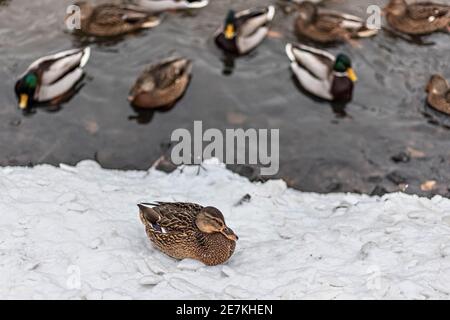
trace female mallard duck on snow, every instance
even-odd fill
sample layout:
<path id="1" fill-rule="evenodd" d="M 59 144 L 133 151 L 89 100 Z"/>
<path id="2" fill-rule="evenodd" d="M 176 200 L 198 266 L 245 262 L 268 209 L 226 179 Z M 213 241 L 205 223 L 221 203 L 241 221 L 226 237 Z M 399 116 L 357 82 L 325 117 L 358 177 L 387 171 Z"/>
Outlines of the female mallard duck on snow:
<path id="1" fill-rule="evenodd" d="M 302 86 L 306 90 L 312 94 L 323 99 L 331 101 L 339 101 L 346 102 L 351 100 L 353 91 L 354 83 L 357 79 L 356 75 L 352 68 L 352 64 L 350 58 L 344 54 L 340 54 L 336 57 L 325 51 L 302 45 L 287 44 L 286 48 L 286 52 L 291 62 L 291 68 Z"/>
<path id="2" fill-rule="evenodd" d="M 426 90 L 428 93 L 427 101 L 430 106 L 439 111 L 450 115 L 450 86 L 446 79 L 439 75 L 433 75 L 430 80 L 427 86 Z"/>
<path id="3" fill-rule="evenodd" d="M 209 0 L 134 0 L 131 5 L 126 7 L 134 8 L 151 12 L 156 13 L 171 10 L 181 10 L 198 9 L 206 7 L 209 3 Z"/>
<path id="4" fill-rule="evenodd" d="M 52 105 L 60 103 L 75 86 L 82 77 L 84 73 L 82 69 L 86 64 L 89 59 L 90 53 L 90 47 L 82 49 L 74 49 L 61 52 L 51 55 L 43 57 L 33 62 L 19 78 L 15 85 L 15 92 L 19 101 L 19 107 L 24 110 L 32 106 L 36 103 L 47 102 Z"/>
<path id="5" fill-rule="evenodd" d="M 306 1 L 298 5 L 298 16 L 295 22 L 295 30 L 298 35 L 320 43 L 328 43 L 346 41 L 351 41 L 351 39 L 358 38 L 369 37 L 377 34 L 377 30 L 368 28 L 364 20 L 358 17 L 348 14 L 330 10 L 320 9 L 313 2 Z"/>
<path id="6" fill-rule="evenodd" d="M 272 6 L 262 8 L 257 8 L 236 12 L 230 10 L 226 18 L 224 25 L 217 31 L 215 39 L 217 45 L 227 52 L 240 55 L 241 54 L 246 54 L 258 46 L 266 37 L 269 31 L 269 23 L 272 21 L 275 14 L 275 8 Z"/>
<path id="7" fill-rule="evenodd" d="M 154 204 L 139 204 L 140 214 L 140 218 L 145 227 L 147 235 L 157 248 L 166 254 L 176 259 L 183 259 L 187 258 L 199 260 L 205 264 L 210 266 L 224 263 L 230 258 L 235 249 L 237 237 L 233 231 L 226 226 L 223 214 L 217 209 L 213 207 L 204 207 L 198 204 L 177 202 L 173 203 L 161 202 Z"/>
<path id="8" fill-rule="evenodd" d="M 450 28 L 450 5 L 438 4 L 430 2 L 407 4 L 405 0 L 391 0 L 387 7 L 383 10 L 386 14 L 386 18 L 390 26 L 396 30 L 403 33 L 413 35 L 424 35 L 439 31 L 449 32 Z"/>
<path id="9" fill-rule="evenodd" d="M 190 81 L 191 75 L 192 64 L 190 60 L 183 58 L 169 58 L 146 68 L 138 78 L 130 91 L 128 99 L 134 106 L 144 108 L 158 108 L 171 106 L 184 94 Z"/>
<path id="10" fill-rule="evenodd" d="M 75 11 L 66 17 L 66 22 L 68 22 L 79 18 L 75 15 L 81 14 L 80 28 L 83 33 L 94 36 L 103 37 L 110 37 L 117 36 L 143 29 L 155 27 L 160 24 L 160 19 L 152 14 L 123 6 L 112 4 L 101 4 L 96 6 L 84 1 L 80 2 L 74 4 L 79 7 L 79 11 Z"/>

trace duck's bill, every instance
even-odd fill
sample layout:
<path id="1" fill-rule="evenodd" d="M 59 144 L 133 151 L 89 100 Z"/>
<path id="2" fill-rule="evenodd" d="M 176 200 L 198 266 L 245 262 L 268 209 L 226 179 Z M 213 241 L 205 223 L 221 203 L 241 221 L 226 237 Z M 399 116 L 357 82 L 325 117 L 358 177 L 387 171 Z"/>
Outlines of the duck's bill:
<path id="1" fill-rule="evenodd" d="M 27 108 L 28 107 L 28 103 L 29 97 L 27 94 L 21 94 L 19 98 L 19 108 L 22 109 L 22 110 Z"/>
<path id="2" fill-rule="evenodd" d="M 347 73 L 349 78 L 352 82 L 356 82 L 358 79 L 356 74 L 352 68 L 348 68 L 350 69 L 347 69 Z"/>
<path id="3" fill-rule="evenodd" d="M 222 232 L 223 235 L 229 239 L 234 241 L 238 240 L 238 236 L 234 233 L 232 229 L 228 228 L 225 228 Z"/>

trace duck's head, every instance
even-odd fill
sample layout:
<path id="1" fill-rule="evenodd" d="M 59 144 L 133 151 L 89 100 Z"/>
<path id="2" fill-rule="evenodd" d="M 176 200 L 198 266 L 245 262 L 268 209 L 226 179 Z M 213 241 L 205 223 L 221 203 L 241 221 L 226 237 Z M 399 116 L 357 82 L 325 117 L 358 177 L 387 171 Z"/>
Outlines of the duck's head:
<path id="1" fill-rule="evenodd" d="M 333 70 L 338 73 L 345 73 L 352 82 L 356 82 L 357 78 L 356 74 L 353 69 L 351 60 L 347 55 L 343 54 L 339 54 L 336 58 Z"/>
<path id="2" fill-rule="evenodd" d="M 446 80 L 441 75 L 437 75 L 437 74 L 432 76 L 428 84 L 427 89 L 426 87 L 427 92 L 437 95 L 445 95 L 449 90 L 449 86 Z"/>
<path id="3" fill-rule="evenodd" d="M 204 207 L 201 211 L 197 216 L 195 221 L 198 228 L 203 232 L 207 234 L 220 233 L 230 240 L 234 241 L 238 240 L 238 236 L 225 224 L 224 216 L 217 208 L 213 207 Z"/>
<path id="4" fill-rule="evenodd" d="M 229 11 L 226 17 L 224 25 L 224 34 L 225 38 L 229 40 L 234 38 L 236 35 L 236 14 L 234 10 L 229 10 Z"/>
<path id="5" fill-rule="evenodd" d="M 401 16 L 405 14 L 407 10 L 407 4 L 405 0 L 391 0 L 388 5 L 384 8 L 383 12 L 385 13 L 389 13 L 396 16 Z"/>
<path id="6" fill-rule="evenodd" d="M 38 78 L 37 74 L 33 72 L 29 72 L 20 79 L 17 82 L 15 86 L 15 91 L 19 101 L 19 105 L 20 109 L 24 110 L 30 107 L 32 104 L 36 89 L 38 85 Z"/>
<path id="7" fill-rule="evenodd" d="M 317 6 L 313 3 L 309 1 L 305 1 L 298 5 L 299 13 L 299 14 L 302 19 L 303 20 L 307 22 L 313 22 L 317 16 L 317 12 L 318 12 Z"/>

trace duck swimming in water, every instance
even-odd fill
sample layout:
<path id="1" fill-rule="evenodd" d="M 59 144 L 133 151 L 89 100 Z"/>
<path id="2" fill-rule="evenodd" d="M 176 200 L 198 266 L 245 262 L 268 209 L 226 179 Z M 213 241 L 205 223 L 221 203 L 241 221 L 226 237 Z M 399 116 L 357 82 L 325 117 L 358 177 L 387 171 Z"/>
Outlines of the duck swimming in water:
<path id="1" fill-rule="evenodd" d="M 160 24 L 160 19 L 153 14 L 119 5 L 106 3 L 107 4 L 94 5 L 84 1 L 73 4 L 79 8 L 79 11 L 75 11 L 66 17 L 66 22 L 79 18 L 75 15 L 80 14 L 80 29 L 82 33 L 93 36 L 100 37 L 113 37 L 122 35 L 144 29 L 153 28 Z"/>
<path id="2" fill-rule="evenodd" d="M 440 4 L 429 2 L 422 2 L 407 4 L 405 0 L 391 0 L 388 5 L 384 10 L 387 21 L 391 27 L 395 30 L 406 34 L 419 36 L 428 34 L 439 31 L 446 32 L 450 32 L 450 5 Z"/>
<path id="3" fill-rule="evenodd" d="M 169 58 L 147 67 L 138 78 L 130 91 L 128 99 L 133 106 L 152 109 L 172 106 L 183 95 L 187 88 L 191 77 L 192 63 L 189 59 L 183 58 Z"/>
<path id="4" fill-rule="evenodd" d="M 241 55 L 245 54 L 256 48 L 265 38 L 269 31 L 269 23 L 273 20 L 275 13 L 275 7 L 271 6 L 261 8 L 255 8 L 237 12 L 230 10 L 227 15 L 225 22 L 216 33 L 215 40 L 217 45 L 225 51 L 232 54 Z"/>
<path id="5" fill-rule="evenodd" d="M 320 8 L 315 4 L 309 1 L 305 1 L 298 5 L 298 15 L 295 21 L 295 30 L 298 36 L 306 38 L 319 43 L 329 43 L 347 41 L 358 38 L 370 37 L 376 35 L 378 30 L 369 28 L 363 19 L 349 14 Z"/>
<path id="6" fill-rule="evenodd" d="M 356 75 L 352 68 L 352 63 L 349 57 L 343 53 L 335 56 L 326 51 L 299 44 L 286 44 L 286 52 L 291 62 L 291 68 L 303 88 L 312 94 L 320 98 L 330 101 L 349 102 L 352 98 L 354 84 L 357 79 Z"/>
<path id="7" fill-rule="evenodd" d="M 19 101 L 19 107 L 24 110 L 29 108 L 36 104 L 45 102 L 51 105 L 55 105 L 61 102 L 65 98 L 81 79 L 84 73 L 83 68 L 89 60 L 90 54 L 90 47 L 82 49 L 75 49 L 63 51 L 58 53 L 43 57 L 33 62 L 19 78 L 15 85 L 15 92 Z"/>

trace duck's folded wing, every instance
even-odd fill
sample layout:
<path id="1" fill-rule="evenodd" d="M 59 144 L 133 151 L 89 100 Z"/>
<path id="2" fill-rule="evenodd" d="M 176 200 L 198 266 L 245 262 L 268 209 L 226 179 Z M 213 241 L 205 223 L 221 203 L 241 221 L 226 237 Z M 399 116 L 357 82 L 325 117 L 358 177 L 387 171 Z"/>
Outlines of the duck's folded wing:
<path id="1" fill-rule="evenodd" d="M 302 86 L 304 88 L 311 93 L 321 98 L 328 100 L 332 100 L 333 98 L 330 92 L 331 86 L 330 81 L 326 80 L 322 80 L 315 77 L 309 72 L 305 69 L 295 63 L 291 63 L 291 67 L 298 80 Z"/>
<path id="2" fill-rule="evenodd" d="M 360 18 L 356 16 L 348 14 L 330 10 L 326 10 L 321 14 L 321 18 L 317 23 L 320 29 L 326 29 L 331 30 L 336 27 L 339 27 L 347 29 L 356 30 L 361 28 L 365 26 L 364 21 Z"/>
<path id="3" fill-rule="evenodd" d="M 50 55 L 42 57 L 36 60 L 32 63 L 29 66 L 26 70 L 20 77 L 24 77 L 22 76 L 26 74 L 31 70 L 35 70 L 39 68 L 42 64 L 57 60 L 71 55 L 76 54 L 81 50 L 79 49 L 71 49 L 64 51 L 60 52 Z"/>
<path id="4" fill-rule="evenodd" d="M 262 27 L 268 23 L 273 20 L 275 10 L 273 6 L 270 6 L 266 8 L 249 9 L 249 10 L 242 11 L 236 14 L 237 20 L 237 26 L 240 37 L 247 37 L 258 31 Z"/>
<path id="5" fill-rule="evenodd" d="M 269 30 L 268 27 L 260 27 L 257 31 L 246 37 L 238 37 L 237 40 L 237 47 L 239 48 L 239 52 L 242 54 L 248 53 L 250 51 L 263 41 L 267 34 Z"/>
<path id="6" fill-rule="evenodd" d="M 41 81 L 42 85 L 48 85 L 52 84 L 64 76 L 65 74 L 70 72 L 76 68 L 81 67 L 85 64 L 85 61 L 89 54 L 85 49 L 80 49 L 57 59 L 49 60 L 41 64 L 42 68 L 42 72 Z"/>
<path id="7" fill-rule="evenodd" d="M 142 204 L 148 206 L 153 206 L 151 209 L 159 216 L 159 220 L 150 222 L 157 223 L 158 226 L 165 230 L 169 232 L 178 231 L 182 231 L 187 229 L 192 228 L 196 215 L 201 211 L 203 207 L 199 205 L 191 203 L 182 203 L 158 202 L 154 203 Z"/>
<path id="8" fill-rule="evenodd" d="M 68 73 L 60 79 L 54 83 L 46 85 L 47 84 L 41 84 L 36 92 L 35 99 L 40 102 L 50 101 L 51 100 L 61 96 L 67 92 L 74 87 L 77 82 L 82 78 L 83 74 L 83 70 L 81 68 L 77 68 L 72 71 Z"/>
<path id="9" fill-rule="evenodd" d="M 315 48 L 303 45 L 296 45 L 288 44 L 286 47 L 286 52 L 291 61 L 302 66 L 304 68 L 308 70 L 312 75 L 318 79 L 328 79 L 335 60 L 335 57 L 331 54 L 325 51 Z"/>
<path id="10" fill-rule="evenodd" d="M 168 10 L 179 9 L 197 9 L 205 7 L 209 4 L 209 0 L 199 0 L 195 1 L 181 0 L 138 0 L 134 2 L 134 5 L 127 7 L 134 8 L 156 13 Z"/>

